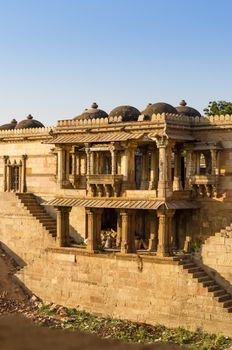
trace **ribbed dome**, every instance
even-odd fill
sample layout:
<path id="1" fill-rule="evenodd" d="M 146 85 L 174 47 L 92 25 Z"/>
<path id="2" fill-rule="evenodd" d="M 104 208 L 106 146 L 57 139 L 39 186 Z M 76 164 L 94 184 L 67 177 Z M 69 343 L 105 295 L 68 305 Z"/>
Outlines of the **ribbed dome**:
<path id="1" fill-rule="evenodd" d="M 98 109 L 98 107 L 97 103 L 94 102 L 89 109 L 85 109 L 85 111 L 80 115 L 73 118 L 75 120 L 93 119 L 100 118 L 104 118 L 108 117 L 108 114 L 104 111 L 100 109 Z"/>
<path id="2" fill-rule="evenodd" d="M 10 123 L 2 125 L 1 127 L 0 125 L 0 130 L 10 130 L 15 129 L 16 125 L 17 125 L 17 121 L 14 119 L 12 119 L 12 121 Z"/>
<path id="3" fill-rule="evenodd" d="M 127 105 L 122 105 L 124 106 L 119 106 L 115 108 L 109 113 L 109 117 L 117 117 L 121 116 L 123 122 L 136 121 L 137 121 L 140 114 L 141 114 L 139 110 L 137 108 Z"/>
<path id="4" fill-rule="evenodd" d="M 197 117 L 195 116 L 201 117 L 201 116 L 200 112 L 195 109 L 186 105 L 188 104 L 184 101 L 186 100 L 182 100 L 179 105 L 176 109 L 177 110 L 179 114 L 193 117 Z"/>
<path id="5" fill-rule="evenodd" d="M 16 125 L 15 129 L 33 128 L 45 127 L 44 126 L 41 122 L 40 122 L 36 120 L 34 120 L 32 115 L 28 115 L 26 119 L 21 121 Z"/>
<path id="6" fill-rule="evenodd" d="M 178 114 L 177 110 L 171 105 L 163 102 L 159 102 L 159 103 L 152 104 L 148 104 L 144 111 L 142 113 L 143 115 L 151 117 L 154 114 L 160 114 L 165 113 Z"/>

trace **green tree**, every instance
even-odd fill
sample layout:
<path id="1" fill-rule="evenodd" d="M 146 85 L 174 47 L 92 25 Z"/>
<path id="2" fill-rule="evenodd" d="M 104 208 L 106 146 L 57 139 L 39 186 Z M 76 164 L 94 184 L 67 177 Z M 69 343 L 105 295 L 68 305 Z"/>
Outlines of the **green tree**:
<path id="1" fill-rule="evenodd" d="M 210 101 L 207 108 L 204 109 L 204 111 L 207 116 L 214 115 L 221 115 L 232 114 L 232 102 L 230 102 L 219 100 L 221 101 Z"/>

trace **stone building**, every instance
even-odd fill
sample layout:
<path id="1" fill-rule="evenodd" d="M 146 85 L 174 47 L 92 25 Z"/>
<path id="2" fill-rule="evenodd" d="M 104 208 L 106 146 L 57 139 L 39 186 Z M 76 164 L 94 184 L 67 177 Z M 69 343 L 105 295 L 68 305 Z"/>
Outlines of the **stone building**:
<path id="1" fill-rule="evenodd" d="M 165 103 L 151 103 L 141 112 L 133 106 L 119 106 L 108 113 L 98 108 L 96 103 L 76 117 L 68 120 L 60 120 L 55 127 L 45 127 L 30 115 L 19 123 L 15 120 L 0 127 L 0 215 L 1 219 L 0 240 L 4 248 L 18 260 L 22 267 L 17 276 L 31 291 L 43 299 L 89 310 L 97 313 L 151 323 L 160 322 L 169 325 L 182 325 L 193 329 L 200 326 L 209 331 L 220 331 L 227 335 L 232 333 L 232 272 L 232 243 L 231 222 L 232 202 L 232 115 L 204 117 L 195 109 L 186 105 L 184 100 L 177 108 Z"/>

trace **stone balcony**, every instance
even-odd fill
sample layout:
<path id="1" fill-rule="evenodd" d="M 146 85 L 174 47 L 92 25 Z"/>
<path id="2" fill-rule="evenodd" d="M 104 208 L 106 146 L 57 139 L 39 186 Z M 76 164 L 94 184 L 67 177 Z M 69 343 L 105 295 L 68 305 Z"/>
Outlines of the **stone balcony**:
<path id="1" fill-rule="evenodd" d="M 87 187 L 88 195 L 92 197 L 96 196 L 101 197 L 109 197 L 113 196 L 118 197 L 121 193 L 121 188 L 123 177 L 122 175 L 102 174 L 94 174 L 92 175 L 87 175 L 86 177 L 87 183 Z"/>
<path id="2" fill-rule="evenodd" d="M 219 176 L 217 175 L 208 174 L 204 175 L 192 175 L 189 179 L 189 183 L 196 193 L 197 194 L 203 197 L 205 196 L 210 197 L 217 196 L 217 187 L 219 180 Z"/>

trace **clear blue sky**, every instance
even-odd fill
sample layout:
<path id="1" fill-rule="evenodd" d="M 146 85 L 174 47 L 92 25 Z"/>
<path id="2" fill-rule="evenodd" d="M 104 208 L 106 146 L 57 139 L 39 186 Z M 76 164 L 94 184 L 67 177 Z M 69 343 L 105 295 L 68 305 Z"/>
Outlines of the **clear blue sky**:
<path id="1" fill-rule="evenodd" d="M 30 113 L 47 125 L 53 125 L 57 119 L 70 118 L 77 115 L 93 101 L 97 102 L 101 108 L 108 112 L 116 106 L 123 104 L 133 105 L 141 110 L 150 102 L 166 101 L 176 106 L 182 98 L 190 105 L 202 111 L 211 99 L 232 100 L 232 0 L 0 0 L 0 122 L 4 123 L 15 117 L 18 121 Z"/>

